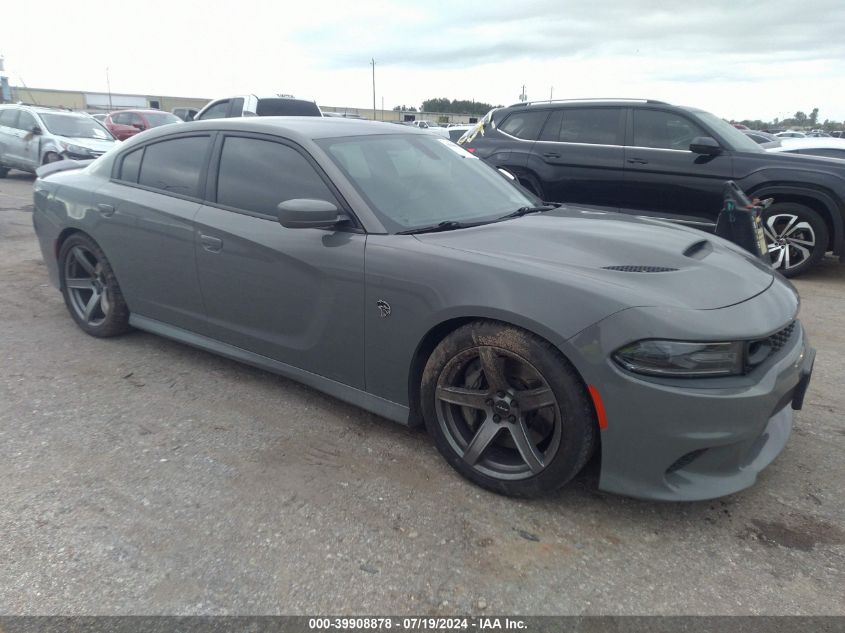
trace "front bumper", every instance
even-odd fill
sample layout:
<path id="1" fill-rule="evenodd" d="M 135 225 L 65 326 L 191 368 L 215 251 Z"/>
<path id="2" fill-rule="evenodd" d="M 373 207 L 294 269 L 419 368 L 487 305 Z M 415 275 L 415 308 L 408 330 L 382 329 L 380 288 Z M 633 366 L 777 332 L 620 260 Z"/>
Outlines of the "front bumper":
<path id="1" fill-rule="evenodd" d="M 731 494 L 753 485 L 759 473 L 781 453 L 791 433 L 793 409 L 801 406 L 815 356 L 799 321 L 786 345 L 746 376 L 699 379 L 651 379 L 625 371 L 608 358 L 612 349 L 617 349 L 621 330 L 630 330 L 631 321 L 642 317 L 622 312 L 583 332 L 571 342 L 586 362 L 580 369 L 586 381 L 600 392 L 606 412 L 608 426 L 601 431 L 601 489 L 638 498 L 678 501 L 704 500 Z M 797 300 L 791 312 L 787 301 L 778 301 L 782 313 L 767 314 L 771 323 L 758 326 L 758 333 L 739 337 L 753 339 L 779 329 L 795 315 Z M 763 297 L 726 309 L 742 323 L 761 323 L 752 317 L 763 305 L 772 308 L 772 296 Z M 709 315 L 718 320 L 720 315 Z"/>

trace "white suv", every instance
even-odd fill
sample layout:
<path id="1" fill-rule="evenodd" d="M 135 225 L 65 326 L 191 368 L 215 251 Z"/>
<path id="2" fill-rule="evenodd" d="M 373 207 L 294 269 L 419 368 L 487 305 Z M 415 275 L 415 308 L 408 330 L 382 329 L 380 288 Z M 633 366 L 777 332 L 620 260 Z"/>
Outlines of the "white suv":
<path id="1" fill-rule="evenodd" d="M 67 158 L 80 159 L 92 159 L 101 156 L 118 142 L 102 124 L 88 114 L 35 106 L 13 105 L 0 105 L 0 177 L 4 177 L 12 168 L 34 173 L 37 168 L 44 164 Z"/>

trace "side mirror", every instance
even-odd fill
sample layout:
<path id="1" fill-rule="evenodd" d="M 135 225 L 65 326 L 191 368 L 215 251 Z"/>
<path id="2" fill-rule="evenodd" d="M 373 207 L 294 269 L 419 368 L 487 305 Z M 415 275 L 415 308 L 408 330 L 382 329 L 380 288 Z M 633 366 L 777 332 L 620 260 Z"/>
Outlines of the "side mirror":
<path id="1" fill-rule="evenodd" d="M 144 124 L 142 123 L 133 123 L 132 126 L 140 131 L 143 131 L 145 128 Z"/>
<path id="2" fill-rule="evenodd" d="M 695 137 L 689 146 L 689 150 L 694 153 L 702 155 L 714 156 L 721 153 L 722 149 L 717 141 L 711 137 Z"/>
<path id="3" fill-rule="evenodd" d="M 41 129 L 37 124 L 30 129 L 31 134 L 36 135 L 41 135 L 42 131 Z"/>
<path id="4" fill-rule="evenodd" d="M 348 219 L 346 215 L 339 211 L 335 204 L 325 200 L 315 199 L 289 199 L 277 205 L 279 222 L 286 228 L 331 228 Z"/>

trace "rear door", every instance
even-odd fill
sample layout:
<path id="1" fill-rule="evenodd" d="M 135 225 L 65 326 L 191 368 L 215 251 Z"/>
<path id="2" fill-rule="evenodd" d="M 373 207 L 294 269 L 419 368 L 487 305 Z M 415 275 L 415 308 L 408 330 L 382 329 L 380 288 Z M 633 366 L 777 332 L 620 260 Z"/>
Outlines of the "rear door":
<path id="1" fill-rule="evenodd" d="M 538 138 L 545 122 L 549 115 L 549 110 L 530 108 L 513 108 L 515 109 L 498 122 L 494 132 L 491 126 L 483 137 L 480 133 L 468 147 L 475 149 L 476 155 L 495 167 L 507 169 L 521 178 L 522 182 L 536 193 L 540 194 L 540 186 L 534 179 L 526 178 L 525 167 L 535 142 Z"/>
<path id="2" fill-rule="evenodd" d="M 361 389 L 364 385 L 363 348 L 364 258 L 366 235 L 353 226 L 341 230 L 287 229 L 278 222 L 276 208 L 281 201 L 297 198 L 324 199 L 344 208 L 339 195 L 310 156 L 297 146 L 277 138 L 248 134 L 221 133 L 210 173 L 206 196 L 208 202 L 199 210 L 196 252 L 200 283 L 207 310 L 210 336 L 232 345 Z"/>
<path id="3" fill-rule="evenodd" d="M 679 112 L 646 107 L 630 109 L 625 162 L 624 200 L 620 210 L 625 212 L 667 218 L 703 228 L 712 228 L 721 209 L 724 183 L 733 176 L 733 159 L 727 150 L 716 156 L 706 156 L 692 153 L 688 148 L 694 138 L 712 135 L 691 118 Z"/>
<path id="4" fill-rule="evenodd" d="M 154 141 L 117 158 L 111 181 L 95 193 L 98 222 L 95 231 L 95 236 L 112 263 L 130 309 L 133 313 L 198 333 L 205 332 L 205 312 L 197 278 L 195 248 L 195 217 L 198 212 L 211 145 L 211 134 L 187 134 Z"/>
<path id="5" fill-rule="evenodd" d="M 601 206 L 615 209 L 623 202 L 621 192 L 624 179 L 624 150 L 623 145 L 626 110 L 622 107 L 596 106 L 559 108 L 552 111 L 531 151 L 526 167 L 538 176 L 542 186 L 543 196 L 548 201 L 578 203 Z"/>
<path id="6" fill-rule="evenodd" d="M 19 109 L 14 107 L 0 108 L 0 162 L 7 166 L 12 166 L 16 164 L 12 154 L 11 147 L 17 137 L 17 129 L 16 125 Z"/>
<path id="7" fill-rule="evenodd" d="M 17 157 L 21 165 L 33 169 L 40 165 L 40 152 L 42 136 L 46 131 L 43 127 L 29 111 L 21 110 L 16 124 L 19 140 Z M 33 132 L 34 128 L 39 128 L 41 133 L 37 134 Z"/>

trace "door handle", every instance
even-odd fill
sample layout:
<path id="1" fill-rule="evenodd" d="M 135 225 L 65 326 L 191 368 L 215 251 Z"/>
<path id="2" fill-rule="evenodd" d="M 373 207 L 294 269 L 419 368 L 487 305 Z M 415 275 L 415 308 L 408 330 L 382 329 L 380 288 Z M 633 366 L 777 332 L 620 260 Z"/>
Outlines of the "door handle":
<path id="1" fill-rule="evenodd" d="M 559 158 L 562 156 L 558 153 L 552 152 L 547 152 L 549 153 L 544 153 L 543 156 L 547 158 Z"/>
<path id="2" fill-rule="evenodd" d="M 106 217 L 111 217 L 115 212 L 115 207 L 112 205 L 103 203 L 97 204 L 97 208 L 101 216 Z"/>
<path id="3" fill-rule="evenodd" d="M 204 235 L 200 235 L 200 240 L 202 245 L 204 249 L 210 252 L 218 252 L 222 250 L 223 242 L 221 239 L 215 237 Z"/>
<path id="4" fill-rule="evenodd" d="M 644 159 L 638 158 L 630 158 L 626 161 L 630 164 L 641 164 L 643 165 L 648 164 L 648 161 Z"/>

